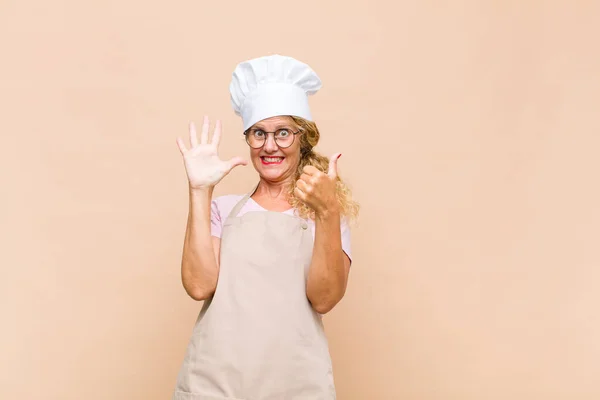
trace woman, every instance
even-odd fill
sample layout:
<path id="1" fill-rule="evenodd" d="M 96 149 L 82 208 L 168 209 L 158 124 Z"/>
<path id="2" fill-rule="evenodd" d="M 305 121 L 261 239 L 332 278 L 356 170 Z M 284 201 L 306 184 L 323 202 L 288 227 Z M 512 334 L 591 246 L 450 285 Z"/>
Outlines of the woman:
<path id="1" fill-rule="evenodd" d="M 213 189 L 235 166 L 248 164 L 239 156 L 225 162 L 218 157 L 217 150 L 221 134 L 221 124 L 218 120 L 211 140 L 209 136 L 209 120 L 205 116 L 199 142 L 193 123 L 190 127 L 190 150 L 179 137 L 177 142 L 183 157 L 189 183 L 190 207 L 181 266 L 183 286 L 191 298 L 205 301 L 194 328 L 173 396 L 174 400 L 245 400 L 336 399 L 330 356 L 321 318 L 341 300 L 345 292 L 351 262 L 349 229 L 346 221 L 356 216 L 359 206 L 351 200 L 349 191 L 337 174 L 338 153 L 329 160 L 313 151 L 320 135 L 308 109 L 308 96 L 320 89 L 320 79 L 309 66 L 289 57 L 274 55 L 240 63 L 234 72 L 230 89 L 233 109 L 243 119 L 245 139 L 250 149 L 250 159 L 259 176 L 259 184 L 245 196 L 222 196 L 212 200 Z"/>

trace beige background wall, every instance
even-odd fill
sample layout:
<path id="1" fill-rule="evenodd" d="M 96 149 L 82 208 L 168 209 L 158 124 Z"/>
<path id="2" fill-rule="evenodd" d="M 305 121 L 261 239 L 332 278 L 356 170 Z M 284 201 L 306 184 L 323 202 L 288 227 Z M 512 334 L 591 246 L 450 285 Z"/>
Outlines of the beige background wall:
<path id="1" fill-rule="evenodd" d="M 475 400 L 600 399 L 600 248 L 599 130 L 600 58 L 598 50 L 600 3 L 592 1 L 413 1 L 195 2 L 1 0 L 0 5 L 1 258 L 0 263 L 0 399 L 168 399 L 200 304 L 186 297 L 180 282 L 179 266 L 187 209 L 185 173 L 174 138 L 186 135 L 189 119 L 200 121 L 204 113 L 224 121 L 223 157 L 248 154 L 240 134 L 241 122 L 230 109 L 228 87 L 232 70 L 239 61 L 272 53 L 288 54 L 311 64 L 321 76 L 325 86 L 310 102 L 323 134 L 320 150 L 327 154 L 341 150 L 340 169 L 363 206 L 361 222 L 353 231 L 354 264 L 346 298 L 326 319 L 340 399 Z M 257 179 L 250 167 L 237 169 L 218 186 L 217 194 L 242 193 Z"/>

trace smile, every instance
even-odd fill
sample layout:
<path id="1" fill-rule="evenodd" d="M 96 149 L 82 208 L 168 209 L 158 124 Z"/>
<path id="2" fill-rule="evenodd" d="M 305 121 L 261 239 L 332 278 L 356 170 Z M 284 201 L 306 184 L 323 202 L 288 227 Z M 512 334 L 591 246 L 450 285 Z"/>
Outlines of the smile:
<path id="1" fill-rule="evenodd" d="M 262 156 L 264 157 L 260 157 L 263 164 L 266 165 L 270 165 L 281 164 L 282 160 L 283 162 L 284 157 L 270 157 Z"/>

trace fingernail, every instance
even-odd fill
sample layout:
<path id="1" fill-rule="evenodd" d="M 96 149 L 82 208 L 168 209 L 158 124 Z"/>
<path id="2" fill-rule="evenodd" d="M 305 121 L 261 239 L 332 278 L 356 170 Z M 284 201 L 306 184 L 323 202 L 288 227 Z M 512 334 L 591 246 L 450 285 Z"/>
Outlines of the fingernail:
<path id="1" fill-rule="evenodd" d="M 340 153 L 337 158 L 338 159 L 343 155 Z"/>

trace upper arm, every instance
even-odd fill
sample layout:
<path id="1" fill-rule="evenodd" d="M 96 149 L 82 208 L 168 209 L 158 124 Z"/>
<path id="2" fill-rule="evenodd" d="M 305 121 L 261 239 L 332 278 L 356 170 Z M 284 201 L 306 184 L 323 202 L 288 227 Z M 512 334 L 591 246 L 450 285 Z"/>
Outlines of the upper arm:
<path id="1" fill-rule="evenodd" d="M 343 259 L 346 275 L 347 276 L 349 272 L 351 264 L 351 260 L 347 254 L 343 251 Z"/>
<path id="2" fill-rule="evenodd" d="M 219 268 L 220 264 L 220 243 L 221 239 L 219 237 L 213 236 L 212 237 L 212 241 L 217 268 Z"/>
<path id="3" fill-rule="evenodd" d="M 210 221 L 211 227 L 210 227 L 212 238 L 212 243 L 214 251 L 215 260 L 218 268 L 220 264 L 220 245 L 222 230 L 222 223 L 223 219 L 219 205 L 220 199 L 222 198 L 216 198 L 211 203 L 211 216 Z"/>

